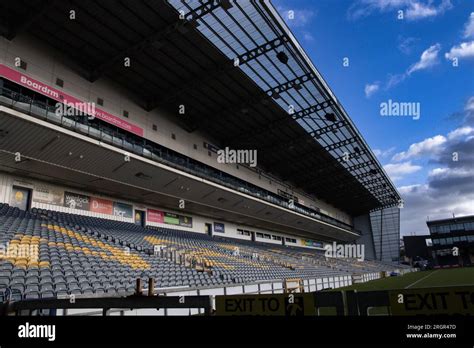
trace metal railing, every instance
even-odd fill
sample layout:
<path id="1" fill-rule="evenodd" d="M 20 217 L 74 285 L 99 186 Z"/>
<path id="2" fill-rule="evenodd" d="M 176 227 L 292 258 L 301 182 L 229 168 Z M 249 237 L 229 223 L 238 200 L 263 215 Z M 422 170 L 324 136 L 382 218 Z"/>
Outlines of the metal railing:
<path id="1" fill-rule="evenodd" d="M 360 235 L 359 231 L 355 230 L 353 226 L 295 202 L 291 204 L 285 199 L 277 194 L 260 188 L 243 180 L 187 157 L 141 137 L 129 134 L 112 125 L 108 124 L 97 119 L 90 120 L 87 115 L 75 117 L 60 115 L 56 114 L 56 102 L 41 96 L 46 102 L 10 89 L 4 86 L 0 88 L 0 104 L 38 118 L 55 124 L 78 133 L 84 134 L 91 137 L 135 154 L 200 177 L 260 199 L 280 206 Z"/>

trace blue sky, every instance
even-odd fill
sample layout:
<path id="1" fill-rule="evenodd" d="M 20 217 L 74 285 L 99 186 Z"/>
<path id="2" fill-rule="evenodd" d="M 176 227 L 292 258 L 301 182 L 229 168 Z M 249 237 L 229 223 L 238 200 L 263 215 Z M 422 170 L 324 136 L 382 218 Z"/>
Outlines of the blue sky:
<path id="1" fill-rule="evenodd" d="M 426 219 L 474 214 L 474 0 L 273 0 L 274 4 L 372 148 L 404 198 L 405 204 L 401 214 L 401 234 L 427 234 Z M 419 106 L 420 117 L 398 116 L 381 116 L 381 104 L 390 101 L 412 103 Z M 349 66 L 343 66 L 344 57 L 349 59 Z"/>

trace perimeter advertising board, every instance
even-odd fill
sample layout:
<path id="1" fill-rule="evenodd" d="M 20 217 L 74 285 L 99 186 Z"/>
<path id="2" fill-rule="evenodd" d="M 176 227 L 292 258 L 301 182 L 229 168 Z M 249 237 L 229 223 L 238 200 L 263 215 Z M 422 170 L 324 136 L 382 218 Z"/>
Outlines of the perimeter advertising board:
<path id="1" fill-rule="evenodd" d="M 474 287 L 469 286 L 463 287 L 437 287 L 421 289 L 410 289 L 394 290 L 389 292 L 390 302 L 392 315 L 438 315 L 442 314 L 447 315 L 457 314 L 464 315 L 472 315 L 474 312 Z"/>
<path id="2" fill-rule="evenodd" d="M 216 314 L 224 316 L 247 316 L 251 315 L 268 316 L 314 316 L 316 313 L 314 299 L 314 294 L 309 293 L 307 294 L 280 294 L 256 295 L 216 296 Z"/>

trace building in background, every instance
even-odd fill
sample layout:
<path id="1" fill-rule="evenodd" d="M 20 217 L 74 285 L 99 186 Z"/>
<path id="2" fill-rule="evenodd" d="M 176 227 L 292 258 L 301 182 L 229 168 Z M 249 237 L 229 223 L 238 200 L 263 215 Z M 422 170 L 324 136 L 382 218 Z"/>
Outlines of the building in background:
<path id="1" fill-rule="evenodd" d="M 469 266 L 474 265 L 474 215 L 459 217 L 447 219 L 431 221 L 427 221 L 427 225 L 429 229 L 432 241 L 433 258 L 436 266 L 444 267 L 445 266 Z"/>

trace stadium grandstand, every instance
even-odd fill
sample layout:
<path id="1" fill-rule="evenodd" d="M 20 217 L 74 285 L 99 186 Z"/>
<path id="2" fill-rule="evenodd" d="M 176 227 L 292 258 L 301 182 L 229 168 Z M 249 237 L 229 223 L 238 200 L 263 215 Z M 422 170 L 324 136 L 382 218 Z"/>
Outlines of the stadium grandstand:
<path id="1" fill-rule="evenodd" d="M 153 279 L 156 293 L 232 293 L 284 291 L 284 281 L 299 279 L 307 291 L 348 286 L 357 280 L 377 279 L 381 273 L 406 268 L 399 264 L 399 228 L 401 197 L 358 130 L 270 1 L 164 1 L 160 0 L 79 2 L 75 1 L 5 0 L 0 3 L 0 240 L 3 250 L 0 260 L 0 298 L 7 300 L 59 298 L 72 295 L 87 297 L 120 297 L 135 293 L 137 279 Z M 325 251 L 332 243 L 363 246 L 365 260 L 326 257 Z M 224 150 L 256 153 L 255 162 L 219 160 Z"/>

